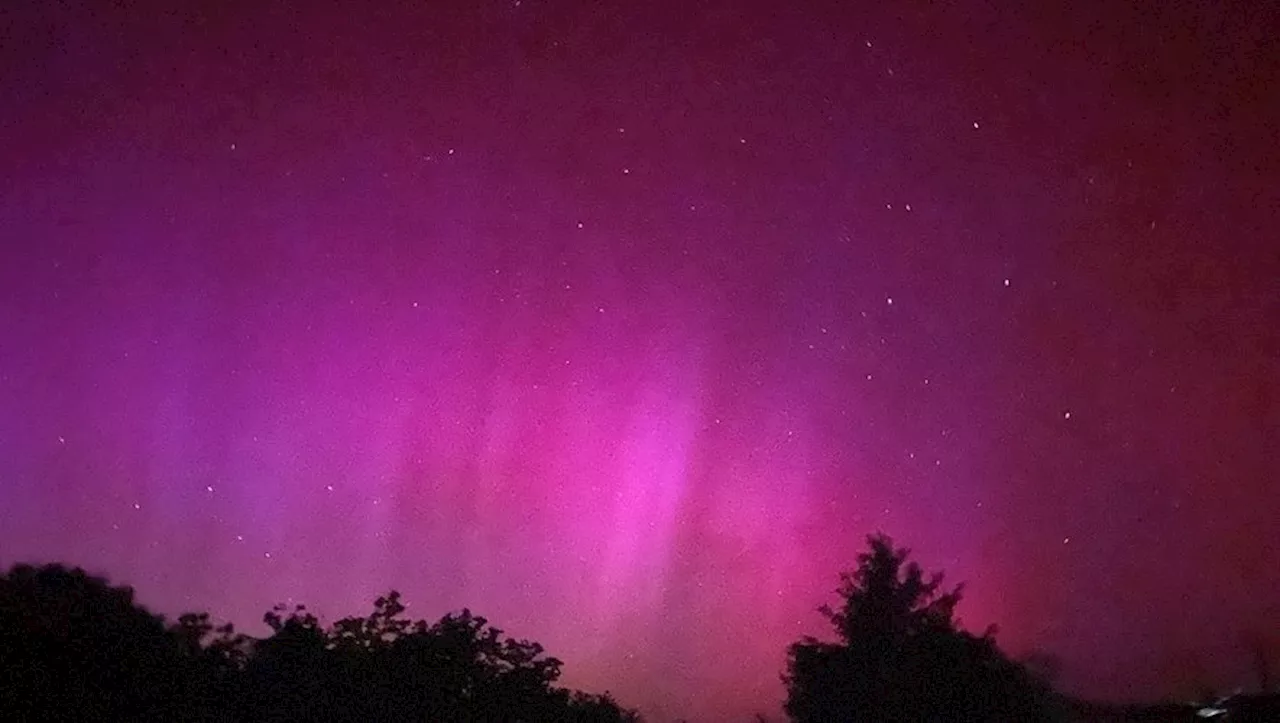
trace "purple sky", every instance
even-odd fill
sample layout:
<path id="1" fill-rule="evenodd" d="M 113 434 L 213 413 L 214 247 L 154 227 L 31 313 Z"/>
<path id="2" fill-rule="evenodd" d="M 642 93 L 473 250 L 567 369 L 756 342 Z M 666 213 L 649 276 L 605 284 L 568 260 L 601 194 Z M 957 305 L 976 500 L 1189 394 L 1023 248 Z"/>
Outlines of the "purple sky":
<path id="1" fill-rule="evenodd" d="M 67 560 L 131 585 L 160 612 L 202 609 L 259 633 L 261 613 L 278 601 L 304 601 L 330 619 L 362 611 L 394 585 L 422 618 L 467 605 L 565 659 L 567 684 L 614 692 L 661 722 L 679 714 L 715 722 L 778 709 L 786 644 L 828 630 L 818 614 L 871 531 L 884 530 L 969 589 L 960 614 L 972 628 L 996 621 L 1008 650 L 1061 655 L 1065 690 L 1105 698 L 1147 698 L 1251 682 L 1244 636 L 1275 628 L 1280 615 L 1280 151 L 1280 10 L 1265 2 L 1129 10 L 1112 1 L 997 8 L 985 3 L 698 2 L 227 2 L 191 3 L 16 0 L 0 11 L 0 560 Z"/>

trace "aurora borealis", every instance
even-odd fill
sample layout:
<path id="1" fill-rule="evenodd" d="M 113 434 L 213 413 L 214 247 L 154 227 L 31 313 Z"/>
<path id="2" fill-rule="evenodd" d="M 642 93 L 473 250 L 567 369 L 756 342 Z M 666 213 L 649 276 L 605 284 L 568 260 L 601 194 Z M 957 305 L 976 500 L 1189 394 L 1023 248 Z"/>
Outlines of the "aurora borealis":
<path id="1" fill-rule="evenodd" d="M 69 561 L 136 587 L 143 602 L 169 615 L 194 607 L 251 629 L 273 603 L 300 600 L 329 618 L 365 611 L 378 594 L 397 587 L 418 617 L 467 606 L 565 660 L 568 684 L 612 692 L 655 719 L 736 720 L 777 710 L 786 644 L 827 630 L 818 613 L 870 533 L 881 529 L 968 589 L 959 614 L 972 628 L 998 622 L 1006 649 L 1061 656 L 1061 688 L 1094 698 L 1145 699 L 1251 683 L 1246 638 L 1274 629 L 1280 617 L 1280 240 L 1280 66 L 1276 9 L 1263 2 L 1135 9 L 1101 1 L 1007 10 L 983 4 L 497 2 L 16 2 L 0 20 L 0 559 Z"/>

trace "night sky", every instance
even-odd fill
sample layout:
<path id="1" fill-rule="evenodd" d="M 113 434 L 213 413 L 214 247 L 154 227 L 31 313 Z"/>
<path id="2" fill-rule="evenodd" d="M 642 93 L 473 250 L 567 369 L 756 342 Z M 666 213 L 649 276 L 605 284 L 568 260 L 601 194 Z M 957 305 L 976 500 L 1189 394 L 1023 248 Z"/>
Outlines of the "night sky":
<path id="1" fill-rule="evenodd" d="M 420 618 L 467 606 L 566 660 L 566 684 L 614 693 L 660 722 L 678 715 L 719 722 L 779 709 L 786 644 L 829 629 L 818 613 L 872 531 L 883 530 L 968 590 L 959 614 L 971 629 L 996 621 L 1006 650 L 1060 655 L 1063 690 L 1104 699 L 1147 699 L 1252 683 L 1246 639 L 1278 627 L 1280 592 L 1280 11 L 1271 3 L 982 3 L 430 1 L 206 3 L 9 0 L 0 11 L 0 561 L 69 561 L 136 587 L 143 602 L 168 615 L 196 608 L 260 634 L 262 612 L 278 602 L 305 602 L 328 619 L 368 611 L 375 596 L 395 586 Z"/>

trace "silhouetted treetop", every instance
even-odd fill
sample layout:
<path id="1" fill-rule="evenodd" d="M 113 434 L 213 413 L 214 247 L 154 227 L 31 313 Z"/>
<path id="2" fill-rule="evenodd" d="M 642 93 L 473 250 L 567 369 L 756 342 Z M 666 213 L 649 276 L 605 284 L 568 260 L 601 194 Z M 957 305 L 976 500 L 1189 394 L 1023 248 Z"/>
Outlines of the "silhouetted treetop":
<path id="1" fill-rule="evenodd" d="M 944 589 L 942 573 L 927 576 L 916 563 L 908 561 L 909 550 L 894 548 L 891 538 L 879 533 L 868 538 L 869 549 L 858 557 L 858 569 L 841 575 L 840 606 L 819 608 L 835 629 L 841 642 L 827 643 L 808 636 L 789 647 L 786 675 L 787 699 L 784 708 L 793 720 L 808 723 L 942 721 L 1040 721 L 1051 715 L 1051 696 L 1048 688 L 1007 657 L 996 647 L 993 627 L 977 637 L 959 628 L 954 616 L 963 588 Z"/>
<path id="2" fill-rule="evenodd" d="M 163 619 L 136 605 L 132 588 L 113 586 L 81 569 L 57 565 L 15 565 L 0 581 L 0 670 L 5 672 L 0 695 L 0 708 L 27 720 L 48 719 L 53 702 L 87 720 L 160 720 L 177 715 L 176 702 L 183 689 L 184 656 L 176 638 L 166 629 Z"/>
<path id="3" fill-rule="evenodd" d="M 842 573 L 838 594 L 843 602 L 837 609 L 825 604 L 819 609 L 832 623 L 843 640 L 851 644 L 863 639 L 951 631 L 955 630 L 954 611 L 961 598 L 963 585 L 948 591 L 942 589 L 944 575 L 940 572 L 927 577 L 917 563 L 907 561 L 911 551 L 905 548 L 894 548 L 892 539 L 882 533 L 868 537 L 870 549 L 859 555 L 857 570 Z"/>
<path id="4" fill-rule="evenodd" d="M 555 687 L 563 664 L 534 642 L 512 639 L 469 610 L 447 614 L 434 623 L 408 619 L 398 591 L 377 598 L 369 616 L 342 618 L 327 628 L 304 606 L 277 606 L 262 617 L 272 634 L 258 640 L 237 633 L 231 625 L 214 625 L 207 613 L 187 613 L 172 625 L 135 604 L 132 590 L 66 567 L 18 565 L 0 580 L 0 709 L 23 720 L 236 721 L 309 721 L 313 723 L 381 721 L 455 721 L 616 723 L 638 721 L 638 715 L 619 706 L 609 695 L 594 695 Z"/>

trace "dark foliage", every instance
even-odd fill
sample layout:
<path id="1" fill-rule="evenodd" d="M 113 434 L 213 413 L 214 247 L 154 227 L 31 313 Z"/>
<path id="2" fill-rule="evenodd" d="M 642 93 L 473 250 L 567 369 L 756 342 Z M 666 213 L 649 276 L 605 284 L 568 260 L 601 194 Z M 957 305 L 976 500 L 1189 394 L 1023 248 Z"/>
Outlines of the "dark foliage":
<path id="1" fill-rule="evenodd" d="M 273 634 L 259 640 L 237 634 L 230 625 L 215 626 L 206 614 L 185 614 L 172 626 L 135 604 L 131 589 L 114 587 L 79 570 L 54 565 L 42 567 L 16 566 L 0 581 L 0 707 L 7 719 L 29 721 L 96 720 L 161 721 L 308 721 L 317 722 L 418 721 L 619 723 L 639 719 L 610 698 L 555 687 L 562 666 L 536 643 L 512 640 L 469 611 L 447 615 L 433 624 L 400 617 L 405 609 L 396 591 L 377 600 L 370 616 L 342 619 L 327 629 L 301 605 L 290 612 L 279 607 L 263 616 Z"/>
<path id="2" fill-rule="evenodd" d="M 105 580 L 87 575 L 83 570 L 56 566 L 35 567 L 19 564 L 0 580 L 0 684 L 3 690 L 2 709 L 21 720 L 64 720 L 71 711 L 84 720 L 173 720 L 180 711 L 174 707 L 182 695 L 187 662 L 160 618 L 135 605 L 131 588 L 109 586 Z"/>
<path id="3" fill-rule="evenodd" d="M 991 721 L 1035 721 L 1053 718 L 1052 695 L 1047 686 L 1004 655 L 995 644 L 993 628 L 977 636 L 961 629 L 953 616 L 962 588 L 943 590 L 941 573 L 927 578 L 917 564 L 907 562 L 908 550 L 895 548 L 888 536 L 870 536 L 870 550 L 859 557 L 858 569 L 842 576 L 840 608 L 821 607 L 840 638 L 836 644 L 806 638 L 788 648 L 786 711 L 793 720 L 802 722 Z"/>

